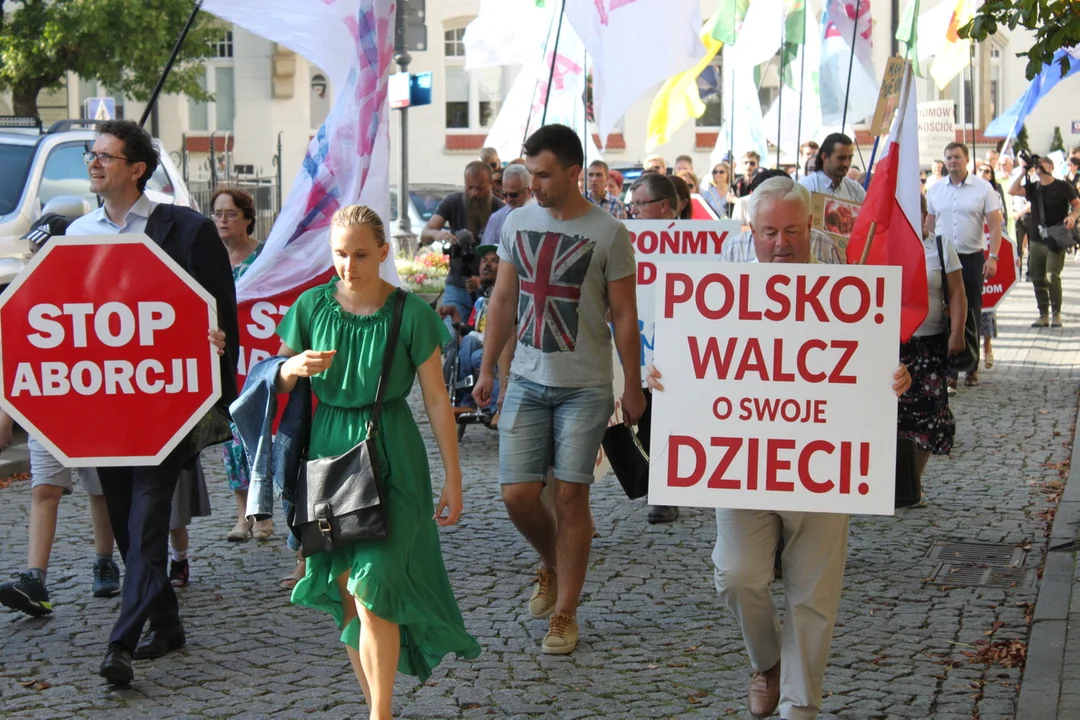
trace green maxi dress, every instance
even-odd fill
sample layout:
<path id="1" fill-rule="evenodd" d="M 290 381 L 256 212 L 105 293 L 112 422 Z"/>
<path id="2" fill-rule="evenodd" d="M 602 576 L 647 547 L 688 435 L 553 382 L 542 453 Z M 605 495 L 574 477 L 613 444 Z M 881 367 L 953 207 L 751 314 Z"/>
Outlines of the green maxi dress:
<path id="1" fill-rule="evenodd" d="M 403 308 L 400 336 L 387 388 L 378 439 L 388 515 L 388 538 L 307 557 L 305 576 L 293 587 L 292 602 L 330 612 L 341 631 L 341 641 L 358 649 L 359 620 L 342 629 L 343 613 L 336 578 L 347 571 L 349 592 L 378 617 L 399 624 L 402 638 L 398 671 L 426 680 L 434 666 L 449 652 L 470 659 L 480 654 L 479 643 L 466 630 L 445 569 L 434 511 L 427 451 L 407 401 L 418 367 L 450 338 L 442 320 L 423 300 L 409 292 Z M 301 294 L 276 330 L 284 343 L 294 351 L 337 349 L 330 369 L 311 379 L 318 402 L 311 431 L 309 459 L 343 454 L 364 438 L 375 397 L 392 317 L 394 292 L 377 313 L 363 317 L 346 312 L 335 299 L 336 279 Z"/>

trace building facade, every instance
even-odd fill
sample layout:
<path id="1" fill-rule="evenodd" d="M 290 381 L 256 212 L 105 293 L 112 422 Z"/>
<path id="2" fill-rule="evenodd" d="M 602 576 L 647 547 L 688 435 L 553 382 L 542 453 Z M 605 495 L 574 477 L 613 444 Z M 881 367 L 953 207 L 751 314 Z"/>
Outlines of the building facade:
<path id="1" fill-rule="evenodd" d="M 223 31 L 206 66 L 205 87 L 216 95 L 212 103 L 195 103 L 182 96 L 163 96 L 154 121 L 157 133 L 193 183 L 252 177 L 273 177 L 280 171 L 285 195 L 302 161 L 307 143 L 328 113 L 334 94 L 324 74 L 297 54 L 238 28 Z M 432 72 L 432 104 L 410 109 L 410 181 L 460 183 L 463 164 L 475 158 L 519 70 L 515 66 L 465 72 L 464 29 L 479 11 L 480 0 L 426 0 L 427 48 L 412 52 L 411 72 Z M 980 129 L 1017 99 L 1029 85 L 1024 75 L 1026 60 L 1015 55 L 1031 46 L 1032 34 L 1020 28 L 1002 32 L 975 49 L 973 66 L 941 93 L 927 80 L 917 79 L 919 101 L 952 99 L 957 109 L 957 139 L 970 143 L 974 124 L 976 147 L 996 142 L 982 138 Z M 692 156 L 699 174 L 705 174 L 724 113 L 723 88 L 713 79 L 720 76 L 718 64 L 708 69 L 698 83 L 708 110 L 702 118 L 681 128 L 668 144 L 657 149 L 671 164 L 680 153 Z M 1031 146 L 1037 153 L 1047 150 L 1055 127 L 1060 127 L 1066 146 L 1080 145 L 1080 81 L 1067 81 L 1053 91 L 1026 122 Z M 651 92 L 634 105 L 605 144 L 604 157 L 613 167 L 632 166 L 642 162 Z M 71 76 L 63 90 L 41 95 L 43 120 L 84 116 L 86 99 L 110 94 L 107 89 Z M 874 64 L 880 74 L 893 51 L 891 5 L 874 3 Z M 775 64 L 765 72 L 760 93 L 766 111 L 779 92 Z M 117 96 L 117 114 L 136 119 L 145 106 Z M 856 132 L 864 157 L 869 160 L 868 134 Z M 713 11 L 717 0 L 701 0 L 703 18 Z M 391 117 L 391 142 L 397 147 L 398 120 Z M 10 111 L 10 100 L 0 97 L 0 114 Z M 392 166 L 391 183 L 397 182 L 397 163 Z"/>

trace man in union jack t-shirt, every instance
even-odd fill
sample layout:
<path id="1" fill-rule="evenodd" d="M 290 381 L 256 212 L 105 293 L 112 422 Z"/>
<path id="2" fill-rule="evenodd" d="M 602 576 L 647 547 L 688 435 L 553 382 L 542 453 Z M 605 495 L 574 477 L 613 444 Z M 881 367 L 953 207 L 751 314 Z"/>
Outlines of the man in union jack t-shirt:
<path id="1" fill-rule="evenodd" d="M 636 266 L 628 232 L 622 223 L 583 197 L 578 185 L 585 160 L 578 134 L 564 125 L 547 125 L 536 131 L 525 143 L 524 154 L 536 203 L 517 209 L 506 218 L 499 242 L 500 268 L 489 304 L 483 361 L 474 396 L 482 407 L 490 395 L 496 357 L 510 335 L 517 305 L 518 340 L 500 420 L 499 480 L 510 519 L 541 556 L 541 568 L 527 609 L 535 619 L 551 618 L 541 649 L 546 654 L 572 653 L 579 639 L 576 612 L 585 577 L 592 534 L 589 492 L 599 447 L 614 408 L 611 330 L 606 319 L 610 312 L 616 347 L 622 357 L 639 357 L 640 343 L 636 304 Z M 638 365 L 624 365 L 625 382 L 621 402 L 626 420 L 635 424 L 646 407 Z M 556 520 L 540 498 L 552 459 L 554 463 Z"/>

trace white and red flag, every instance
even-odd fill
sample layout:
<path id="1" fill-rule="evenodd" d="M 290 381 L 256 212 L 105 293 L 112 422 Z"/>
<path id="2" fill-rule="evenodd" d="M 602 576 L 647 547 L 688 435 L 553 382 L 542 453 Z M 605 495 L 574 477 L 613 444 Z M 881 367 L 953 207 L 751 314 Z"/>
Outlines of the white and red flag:
<path id="1" fill-rule="evenodd" d="M 875 223 L 875 231 L 866 263 L 874 265 L 894 265 L 902 267 L 901 320 L 901 341 L 907 341 L 926 317 L 929 302 L 921 219 L 917 103 L 912 71 L 909 63 L 906 69 L 901 92 L 901 100 L 887 140 L 884 144 L 884 157 L 875 170 L 847 249 L 848 263 L 859 263 L 871 223 Z"/>

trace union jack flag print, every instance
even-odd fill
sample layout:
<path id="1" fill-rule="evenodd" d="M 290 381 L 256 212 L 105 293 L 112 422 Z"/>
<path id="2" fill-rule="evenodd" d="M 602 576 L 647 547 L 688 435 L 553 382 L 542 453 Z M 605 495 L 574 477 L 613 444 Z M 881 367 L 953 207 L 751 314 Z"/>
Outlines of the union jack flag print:
<path id="1" fill-rule="evenodd" d="M 539 232 L 522 230 L 517 232 L 513 248 L 513 258 L 519 274 L 520 299 L 519 304 L 519 339 L 523 344 L 538 349 L 543 353 L 574 352 L 579 330 L 579 306 L 583 284 L 593 255 L 594 242 L 581 236 L 571 236 L 553 232 Z"/>

